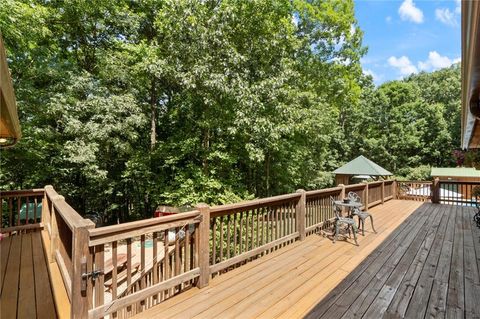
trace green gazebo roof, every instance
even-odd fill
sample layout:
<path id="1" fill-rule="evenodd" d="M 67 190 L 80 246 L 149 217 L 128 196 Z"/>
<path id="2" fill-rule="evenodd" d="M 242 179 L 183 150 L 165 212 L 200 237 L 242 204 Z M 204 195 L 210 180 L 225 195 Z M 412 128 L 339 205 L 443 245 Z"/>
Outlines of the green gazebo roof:
<path id="1" fill-rule="evenodd" d="M 380 176 L 384 176 L 393 175 L 393 174 L 372 161 L 362 155 L 358 156 L 358 157 L 332 172 L 336 174 L 351 175 L 359 175 Z"/>
<path id="2" fill-rule="evenodd" d="M 440 176 L 443 177 L 473 177 L 480 178 L 480 171 L 479 171 L 474 168 L 462 167 L 448 168 L 436 167 L 432 167 L 431 172 L 431 176 L 434 177 Z"/>

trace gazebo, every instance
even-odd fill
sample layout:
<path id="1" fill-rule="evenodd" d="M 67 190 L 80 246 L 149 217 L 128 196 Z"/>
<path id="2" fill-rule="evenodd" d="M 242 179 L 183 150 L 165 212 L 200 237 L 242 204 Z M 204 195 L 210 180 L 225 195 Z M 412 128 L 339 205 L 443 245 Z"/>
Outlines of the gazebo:
<path id="1" fill-rule="evenodd" d="M 339 168 L 334 171 L 336 183 L 337 185 L 341 184 L 348 185 L 351 183 L 352 178 L 365 179 L 371 178 L 374 179 L 382 178 L 385 179 L 389 176 L 393 175 L 392 173 L 370 160 L 362 155 L 361 155 Z"/>

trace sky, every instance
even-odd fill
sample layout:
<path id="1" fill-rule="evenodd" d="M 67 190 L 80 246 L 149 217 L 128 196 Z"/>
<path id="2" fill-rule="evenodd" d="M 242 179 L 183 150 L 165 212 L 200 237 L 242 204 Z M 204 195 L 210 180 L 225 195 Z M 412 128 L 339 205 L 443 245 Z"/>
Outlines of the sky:
<path id="1" fill-rule="evenodd" d="M 386 81 L 400 79 L 412 73 L 417 73 L 423 71 L 430 72 L 445 67 L 460 61 L 461 53 L 461 35 L 460 0 L 355 0 L 355 13 L 360 27 L 364 33 L 363 44 L 368 47 L 368 52 L 361 60 L 364 73 L 372 75 L 374 82 L 378 85 Z"/>

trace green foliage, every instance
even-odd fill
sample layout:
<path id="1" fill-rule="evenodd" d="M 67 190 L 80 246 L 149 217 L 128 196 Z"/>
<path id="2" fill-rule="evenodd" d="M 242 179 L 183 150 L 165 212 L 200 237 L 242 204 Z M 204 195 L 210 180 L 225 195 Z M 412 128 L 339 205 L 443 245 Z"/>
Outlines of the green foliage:
<path id="1" fill-rule="evenodd" d="M 0 7 L 0 25 L 7 48 L 20 114 L 23 138 L 16 147 L 1 152 L 0 186 L 5 189 L 40 187 L 51 183 L 82 213 L 118 214 L 124 220 L 148 217 L 158 204 L 191 205 L 201 202 L 220 204 L 290 192 L 300 188 L 311 189 L 332 186 L 331 170 L 362 153 L 393 172 L 422 165 L 449 165 L 451 151 L 459 142 L 460 68 L 456 66 L 429 74 L 422 73 L 401 81 L 394 81 L 375 88 L 370 77 L 363 76 L 360 60 L 367 50 L 362 45 L 363 34 L 355 20 L 353 0 L 291 0 L 215 1 L 171 0 L 114 1 L 98 0 L 39 1 L 5 0 Z"/>
<path id="2" fill-rule="evenodd" d="M 397 174 L 399 174 L 397 178 L 412 181 L 418 180 L 419 181 L 424 181 L 431 180 L 431 175 L 430 177 L 431 170 L 431 166 L 427 165 L 421 165 L 421 166 L 410 168 L 404 168 L 399 170 Z"/>

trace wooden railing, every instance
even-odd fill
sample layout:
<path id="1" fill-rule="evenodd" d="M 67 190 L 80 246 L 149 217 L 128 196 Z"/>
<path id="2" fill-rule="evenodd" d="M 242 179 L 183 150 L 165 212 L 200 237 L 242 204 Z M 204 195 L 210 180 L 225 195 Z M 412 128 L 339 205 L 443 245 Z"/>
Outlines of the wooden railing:
<path id="1" fill-rule="evenodd" d="M 448 204 L 466 206 L 476 206 L 476 199 L 473 194 L 473 190 L 476 186 L 480 186 L 480 182 L 471 182 L 449 181 L 442 181 L 436 180 L 433 189 L 434 195 L 436 202 L 443 204 Z"/>
<path id="2" fill-rule="evenodd" d="M 330 196 L 337 200 L 344 196 L 345 192 L 343 187 L 337 187 L 326 189 L 306 192 L 306 214 L 305 218 L 306 228 L 306 236 L 315 233 L 318 229 L 323 229 L 329 226 L 335 217 L 332 204 L 330 198 Z M 361 184 L 360 187 L 365 188 Z"/>
<path id="3" fill-rule="evenodd" d="M 5 209 L 2 221 L 2 231 L 10 227 L 29 226 L 19 215 L 23 203 L 33 202 L 42 209 L 40 227 L 45 228 L 42 236 L 49 261 L 58 265 L 71 306 L 71 318 L 112 318 L 133 316 L 193 286 L 201 288 L 207 286 L 212 275 L 221 274 L 240 265 L 314 233 L 318 230 L 329 226 L 334 219 L 330 196 L 336 199 L 344 198 L 349 191 L 359 194 L 367 208 L 393 198 L 395 193 L 395 181 L 382 181 L 370 183 L 358 184 L 313 191 L 300 190 L 295 193 L 233 204 L 211 207 L 202 203 L 192 211 L 175 215 L 98 228 L 89 220 L 83 218 L 49 185 L 43 190 L 21 192 L 2 192 L 0 199 Z"/>
<path id="4" fill-rule="evenodd" d="M 32 190 L 10 191 L 0 191 L 0 201 L 1 233 L 22 232 L 41 227 L 41 222 L 42 202 L 44 194 L 44 189 L 30 189 Z"/>
<path id="5" fill-rule="evenodd" d="M 432 200 L 432 192 L 433 182 L 429 181 L 397 181 L 397 198 L 402 199 L 408 200 L 412 200 L 426 202 Z"/>
<path id="6" fill-rule="evenodd" d="M 212 207 L 210 211 L 210 272 L 214 274 L 266 252 L 274 250 L 283 244 L 291 242 L 299 236 L 298 227 L 300 215 L 297 209 L 297 204 L 302 196 L 301 192 L 235 204 Z"/>
<path id="7" fill-rule="evenodd" d="M 88 254 L 88 244 L 87 230 L 96 227 L 91 221 L 82 217 L 65 201 L 64 197 L 59 195 L 51 186 L 46 186 L 42 203 L 42 223 L 46 231 L 42 235 L 47 256 L 50 263 L 56 263 L 60 271 L 70 304 L 70 312 L 72 318 L 80 318 L 86 307 L 81 291 L 83 269 L 82 268 L 82 261 Z"/>
<path id="8" fill-rule="evenodd" d="M 90 256 L 85 262 L 86 273 L 90 274 L 92 280 L 88 280 L 85 291 L 90 309 L 88 313 L 88 318 L 102 318 L 108 315 L 126 317 L 138 313 L 167 299 L 192 286 L 196 278 L 200 276 L 199 246 L 200 242 L 199 233 L 199 224 L 202 218 L 199 210 L 175 215 L 88 230 Z"/>

